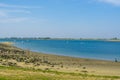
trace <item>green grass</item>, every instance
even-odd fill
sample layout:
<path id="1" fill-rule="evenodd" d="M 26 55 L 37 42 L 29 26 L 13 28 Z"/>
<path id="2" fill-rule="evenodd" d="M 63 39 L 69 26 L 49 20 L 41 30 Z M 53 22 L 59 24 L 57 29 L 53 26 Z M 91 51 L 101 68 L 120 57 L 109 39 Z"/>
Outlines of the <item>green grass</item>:
<path id="1" fill-rule="evenodd" d="M 60 72 L 48 70 L 36 70 L 32 68 L 26 68 L 10 67 L 0 66 L 0 80 L 120 80 L 120 76 L 108 76 L 94 75 L 84 74 L 78 73 L 74 73 Z"/>

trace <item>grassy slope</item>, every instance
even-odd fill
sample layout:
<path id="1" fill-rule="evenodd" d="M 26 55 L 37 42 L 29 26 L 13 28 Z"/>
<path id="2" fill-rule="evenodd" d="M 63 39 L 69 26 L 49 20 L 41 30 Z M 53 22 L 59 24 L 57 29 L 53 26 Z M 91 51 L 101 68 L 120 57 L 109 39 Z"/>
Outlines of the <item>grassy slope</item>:
<path id="1" fill-rule="evenodd" d="M 108 76 L 92 75 L 85 74 L 71 73 L 59 72 L 55 71 L 39 70 L 24 68 L 8 67 L 6 67 L 0 66 L 0 80 L 120 80 L 120 77 L 118 76 Z"/>

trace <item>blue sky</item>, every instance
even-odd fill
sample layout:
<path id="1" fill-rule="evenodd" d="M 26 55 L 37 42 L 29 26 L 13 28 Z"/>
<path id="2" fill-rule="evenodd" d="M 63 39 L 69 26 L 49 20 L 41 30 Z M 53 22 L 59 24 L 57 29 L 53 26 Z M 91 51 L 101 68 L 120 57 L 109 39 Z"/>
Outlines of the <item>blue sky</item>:
<path id="1" fill-rule="evenodd" d="M 109 38 L 116 37 L 120 38 L 120 0 L 0 0 L 0 37 L 58 37 L 77 38 Z"/>

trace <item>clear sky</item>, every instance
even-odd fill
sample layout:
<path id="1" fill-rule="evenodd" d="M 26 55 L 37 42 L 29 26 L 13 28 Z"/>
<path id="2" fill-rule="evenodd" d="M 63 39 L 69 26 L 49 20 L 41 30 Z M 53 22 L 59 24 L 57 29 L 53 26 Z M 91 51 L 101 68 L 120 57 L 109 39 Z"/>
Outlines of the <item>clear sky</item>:
<path id="1" fill-rule="evenodd" d="M 116 37 L 120 38 L 120 0 L 0 0 L 0 37 L 58 37 L 77 38 L 109 38 Z"/>

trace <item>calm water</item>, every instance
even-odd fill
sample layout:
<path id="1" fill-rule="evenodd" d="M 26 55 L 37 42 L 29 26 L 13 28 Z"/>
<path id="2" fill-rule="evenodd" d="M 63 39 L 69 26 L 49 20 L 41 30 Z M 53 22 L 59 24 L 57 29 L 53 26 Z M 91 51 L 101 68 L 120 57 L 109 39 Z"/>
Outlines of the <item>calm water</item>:
<path id="1" fill-rule="evenodd" d="M 41 52 L 45 53 L 54 54 L 68 56 L 78 57 L 87 58 L 101 59 L 106 60 L 114 60 L 115 58 L 120 59 L 120 42 L 116 42 L 102 41 L 86 40 L 29 40 L 31 39 L 27 40 L 13 39 L 2 39 L 0 40 L 1 42 L 5 41 L 9 41 L 14 42 L 16 43 L 14 45 L 21 48 L 26 49 L 28 49 L 32 51 Z"/>

